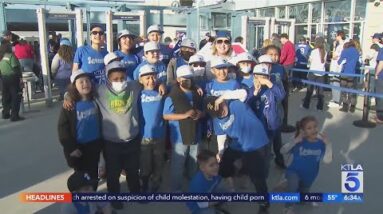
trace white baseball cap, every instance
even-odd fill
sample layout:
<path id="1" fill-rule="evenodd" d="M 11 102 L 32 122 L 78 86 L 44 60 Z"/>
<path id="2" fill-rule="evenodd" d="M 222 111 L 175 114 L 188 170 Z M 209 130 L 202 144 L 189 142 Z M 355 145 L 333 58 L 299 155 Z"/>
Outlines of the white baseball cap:
<path id="1" fill-rule="evenodd" d="M 144 52 L 155 50 L 160 50 L 160 48 L 158 44 L 158 43 L 151 41 L 149 42 L 147 42 L 144 46 Z"/>
<path id="2" fill-rule="evenodd" d="M 190 67 L 187 65 L 183 65 L 179 67 L 178 67 L 176 71 L 177 78 L 178 78 L 182 77 L 187 78 L 193 77 L 193 74 Z"/>
<path id="3" fill-rule="evenodd" d="M 139 70 L 139 77 L 149 74 L 153 74 L 157 73 L 155 67 L 153 65 L 147 64 L 145 65 L 143 65 Z"/>
<path id="4" fill-rule="evenodd" d="M 151 25 L 147 30 L 147 34 L 150 34 L 152 32 L 159 32 L 161 34 L 165 33 L 164 32 L 159 25 Z"/>
<path id="5" fill-rule="evenodd" d="M 114 52 L 112 52 L 108 53 L 106 56 L 105 54 L 104 60 L 104 64 L 107 65 L 111 62 L 115 60 L 120 59 Z"/>
<path id="6" fill-rule="evenodd" d="M 258 59 L 259 63 L 273 63 L 272 58 L 268 55 L 265 54 L 265 55 L 260 56 Z"/>
<path id="7" fill-rule="evenodd" d="M 128 30 L 126 29 L 121 30 L 118 34 L 118 38 L 117 36 L 118 41 L 121 37 L 125 36 L 129 36 L 136 37 L 136 35 L 135 35 Z"/>
<path id="8" fill-rule="evenodd" d="M 228 68 L 232 66 L 232 64 L 227 61 L 227 60 L 220 57 L 214 57 L 211 61 L 211 67 L 214 68 L 220 69 L 221 68 Z"/>
<path id="9" fill-rule="evenodd" d="M 186 47 L 191 48 L 196 50 L 196 44 L 192 39 L 186 38 L 183 40 L 182 41 L 180 46 L 182 47 Z"/>
<path id="10" fill-rule="evenodd" d="M 109 72 L 114 71 L 125 71 L 126 68 L 124 67 L 120 61 L 114 61 L 112 62 L 111 62 L 105 66 L 106 74 L 109 75 Z"/>
<path id="11" fill-rule="evenodd" d="M 259 64 L 255 66 L 253 70 L 253 74 L 262 75 L 267 75 L 268 77 L 269 73 L 269 69 L 267 65 L 265 64 Z"/>
<path id="12" fill-rule="evenodd" d="M 72 75 L 71 73 L 70 79 L 71 83 L 74 83 L 76 79 L 80 77 L 80 76 L 87 75 L 88 75 L 87 73 L 80 69 L 77 70 L 72 72 Z"/>
<path id="13" fill-rule="evenodd" d="M 253 56 L 247 52 L 244 52 L 240 54 L 233 58 L 235 58 L 235 64 L 238 64 L 240 62 L 254 62 L 255 60 Z"/>
<path id="14" fill-rule="evenodd" d="M 189 60 L 189 65 L 193 64 L 194 63 L 203 63 L 207 64 L 206 63 L 203 56 L 201 55 L 196 54 L 192 56 L 191 56 Z"/>

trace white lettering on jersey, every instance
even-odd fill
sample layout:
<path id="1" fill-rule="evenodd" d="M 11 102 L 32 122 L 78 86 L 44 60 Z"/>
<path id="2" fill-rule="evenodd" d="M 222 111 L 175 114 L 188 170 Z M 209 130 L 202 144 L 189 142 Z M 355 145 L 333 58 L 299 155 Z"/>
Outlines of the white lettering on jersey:
<path id="1" fill-rule="evenodd" d="M 231 127 L 235 119 L 235 118 L 234 114 L 231 114 L 228 120 L 224 123 L 219 123 L 220 126 L 222 130 L 226 130 Z"/>

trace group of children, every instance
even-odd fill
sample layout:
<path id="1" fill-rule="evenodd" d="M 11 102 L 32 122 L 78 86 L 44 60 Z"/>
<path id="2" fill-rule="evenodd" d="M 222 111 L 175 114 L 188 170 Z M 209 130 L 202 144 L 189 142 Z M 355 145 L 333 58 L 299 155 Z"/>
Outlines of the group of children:
<path id="1" fill-rule="evenodd" d="M 234 191 L 233 178 L 237 172 L 235 160 L 242 159 L 241 171 L 249 176 L 258 193 L 268 193 L 267 179 L 269 171 L 271 147 L 274 148 L 276 166 L 286 168 L 281 151 L 281 128 L 283 111 L 281 102 L 285 95 L 282 82 L 286 76 L 282 66 L 278 64 L 279 48 L 270 45 L 266 50 L 266 54 L 260 57 L 257 64 L 250 54 L 243 53 L 233 58 L 230 62 L 215 56 L 207 63 L 202 55 L 189 56 L 187 64 L 176 64 L 175 81 L 169 84 L 160 59 L 160 48 L 157 43 L 149 42 L 144 45 L 144 55 L 146 59 L 132 73 L 128 74 L 119 58 L 111 53 L 105 56 L 105 78 L 105 83 L 95 83 L 87 73 L 79 69 L 72 72 L 71 80 L 58 123 L 59 136 L 68 165 L 74 169 L 75 173 L 89 174 L 90 180 L 97 180 L 100 157 L 105 160 L 107 189 L 111 193 L 120 193 L 119 176 L 124 169 L 126 176 L 129 192 L 157 192 L 162 182 L 162 170 L 164 165 L 165 143 L 167 131 L 171 142 L 170 175 L 170 191 L 210 192 L 222 190 L 220 183 L 222 178 L 228 179 L 229 191 Z M 291 153 L 294 158 L 292 164 L 287 166 L 286 175 L 291 191 L 308 190 L 318 172 L 318 164 L 328 146 L 327 140 L 318 136 L 317 121 L 310 117 L 299 122 L 297 141 L 290 147 L 282 150 Z M 187 204 L 193 214 L 200 213 L 218 213 L 221 208 L 216 204 L 191 202 Z M 268 213 L 269 203 L 260 203 L 259 213 Z M 123 209 L 123 202 L 111 202 L 113 209 Z M 207 79 L 208 64 L 215 79 Z M 183 188 L 184 176 L 189 180 L 189 189 Z M 88 183 L 93 191 L 97 190 L 97 182 Z M 80 191 L 71 187 L 69 191 Z"/>

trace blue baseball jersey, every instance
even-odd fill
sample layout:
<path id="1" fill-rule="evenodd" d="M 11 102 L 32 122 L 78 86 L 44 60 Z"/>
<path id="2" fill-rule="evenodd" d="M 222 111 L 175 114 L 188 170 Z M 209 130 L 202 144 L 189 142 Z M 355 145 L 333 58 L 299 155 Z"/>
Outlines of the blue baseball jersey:
<path id="1" fill-rule="evenodd" d="M 100 138 L 100 122 L 98 118 L 98 108 L 94 102 L 92 101 L 77 101 L 75 107 L 77 118 L 76 130 L 77 134 L 77 142 L 81 144 L 87 143 Z"/>
<path id="2" fill-rule="evenodd" d="M 338 64 L 340 65 L 344 59 L 347 62 L 343 65 L 341 73 L 350 74 L 355 74 L 357 70 L 357 67 L 359 60 L 360 55 L 358 51 L 355 47 L 344 48 L 338 60 Z"/>
<path id="3" fill-rule="evenodd" d="M 104 60 L 105 55 L 107 55 L 107 50 L 103 49 L 99 51 L 95 50 L 91 46 L 87 45 L 86 46 L 82 46 L 77 49 L 74 57 L 74 61 L 72 62 L 79 64 L 79 68 L 83 70 L 85 72 L 90 74 L 91 76 L 93 81 L 98 84 L 103 84 L 106 82 L 106 78 Z"/>
<path id="4" fill-rule="evenodd" d="M 377 64 L 379 64 L 379 61 L 383 61 L 383 48 L 380 48 L 377 58 Z M 383 71 L 381 71 L 378 76 L 379 81 L 380 80 L 383 80 Z"/>
<path id="5" fill-rule="evenodd" d="M 192 193 L 209 193 L 214 192 L 214 191 L 220 183 L 222 179 L 222 177 L 218 175 L 213 177 L 209 180 L 205 177 L 203 173 L 199 170 L 194 176 L 191 180 L 189 186 L 189 192 Z M 191 201 L 186 203 L 186 204 L 193 214 L 194 213 L 198 213 L 199 209 L 200 211 L 201 209 L 195 201 Z"/>
<path id="6" fill-rule="evenodd" d="M 141 121 L 141 132 L 144 138 L 161 139 L 165 136 L 165 126 L 162 114 L 163 113 L 164 101 L 163 97 L 155 90 L 142 90 L 141 92 L 140 101 L 142 110 Z"/>
<path id="7" fill-rule="evenodd" d="M 147 64 L 153 65 L 154 66 L 157 73 L 157 78 L 160 83 L 164 83 L 165 84 L 167 80 L 167 69 L 164 63 L 160 61 L 154 64 L 151 64 L 147 61 L 143 61 L 142 63 L 137 66 L 133 73 L 133 78 L 134 80 L 138 80 L 139 78 L 139 71 L 141 67 Z"/>
<path id="8" fill-rule="evenodd" d="M 226 91 L 230 91 L 238 89 L 240 89 L 240 85 L 236 80 L 230 79 L 224 82 L 219 82 L 215 79 L 206 84 L 206 88 L 205 91 L 207 95 L 212 96 L 220 96 L 226 92 Z"/>
<path id="9" fill-rule="evenodd" d="M 303 184 L 307 187 L 311 186 L 317 176 L 319 169 L 320 162 L 324 155 L 326 147 L 325 143 L 322 140 L 318 139 L 314 142 L 310 142 L 303 138 L 302 142 L 298 143 L 292 148 L 290 152 L 293 158 L 292 162 L 288 167 L 286 173 L 296 173 L 303 182 Z"/>
<path id="10" fill-rule="evenodd" d="M 311 49 L 309 45 L 307 44 L 297 44 L 295 45 L 296 53 L 297 64 L 303 65 L 307 65 L 308 60 Z"/>
<path id="11" fill-rule="evenodd" d="M 133 73 L 136 68 L 141 62 L 140 58 L 137 55 L 133 54 L 126 54 L 118 50 L 118 51 L 113 52 L 119 57 L 123 59 L 121 59 L 121 64 L 125 67 L 127 76 L 130 80 L 133 80 Z"/>
<path id="12" fill-rule="evenodd" d="M 252 86 L 253 88 L 254 82 L 254 77 L 251 73 L 251 75 L 247 77 L 242 77 L 238 78 L 238 81 L 242 87 L 242 88 L 247 89 L 251 88 Z"/>
<path id="13" fill-rule="evenodd" d="M 170 141 L 174 144 L 178 143 L 182 143 L 182 136 L 181 134 L 179 121 L 175 120 L 170 120 L 169 122 L 170 136 Z M 175 108 L 172 99 L 168 96 L 165 100 L 163 115 L 170 114 L 175 114 Z M 202 138 L 202 129 L 203 125 L 202 120 L 199 120 L 197 126 L 195 142 L 200 143 Z M 191 105 L 193 105 L 192 94 L 192 92 L 186 92 L 185 94 Z"/>
<path id="14" fill-rule="evenodd" d="M 225 134 L 231 138 L 235 142 L 237 142 L 238 149 L 243 152 L 254 151 L 266 145 L 269 140 L 262 123 L 257 117 L 252 110 L 248 105 L 237 100 L 235 100 L 228 103 L 229 112 L 227 116 L 223 118 L 214 118 L 214 129 L 217 135 L 221 135 Z"/>

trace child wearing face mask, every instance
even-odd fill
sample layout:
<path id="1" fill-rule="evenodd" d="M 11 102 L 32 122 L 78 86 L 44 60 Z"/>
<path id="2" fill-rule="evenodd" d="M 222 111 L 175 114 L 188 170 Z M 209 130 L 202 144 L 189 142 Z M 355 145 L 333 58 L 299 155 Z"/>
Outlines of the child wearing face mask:
<path id="1" fill-rule="evenodd" d="M 159 189 L 161 182 L 161 174 L 164 161 L 164 151 L 165 123 L 162 117 L 164 102 L 163 96 L 161 96 L 157 90 L 158 84 L 155 68 L 150 65 L 145 65 L 140 68 L 140 76 L 139 81 L 143 87 L 140 98 L 141 110 L 141 123 L 140 123 L 142 138 L 141 143 L 140 168 L 141 188 L 142 192 L 155 192 Z"/>
<path id="2" fill-rule="evenodd" d="M 102 134 L 105 142 L 104 151 L 103 150 L 106 164 L 108 193 L 120 193 L 120 187 L 119 178 L 122 170 L 125 170 L 129 176 L 126 177 L 128 186 L 131 192 L 140 192 L 139 173 L 140 134 L 139 119 L 139 107 L 138 103 L 141 86 L 137 81 L 126 81 L 127 77 L 125 67 L 118 61 L 113 61 L 106 65 L 107 84 L 97 86 L 95 99 L 100 109 L 102 116 Z M 73 101 L 65 95 L 64 108 L 69 109 L 73 108 Z M 123 202 L 112 202 L 112 207 L 116 209 L 123 209 Z"/>
<path id="3" fill-rule="evenodd" d="M 239 71 L 240 76 L 238 77 L 237 78 L 238 82 L 240 83 L 243 88 L 248 89 L 252 87 L 253 85 L 253 80 L 252 69 L 255 63 L 254 59 L 252 55 L 246 52 L 244 52 L 235 57 L 236 63 L 236 65 Z"/>
<path id="4" fill-rule="evenodd" d="M 198 149 L 202 138 L 202 119 L 205 115 L 202 111 L 202 96 L 198 94 L 196 87 L 192 80 L 193 74 L 189 66 L 187 65 L 183 65 L 178 68 L 176 72 L 177 76 L 177 84 L 173 86 L 168 96 L 165 100 L 163 114 L 163 118 L 169 122 L 170 140 L 172 144 L 171 166 L 171 190 L 177 192 L 182 192 L 183 174 L 184 169 L 189 179 L 196 172 L 196 161 Z M 185 170 L 185 163 L 187 163 Z"/>
<path id="5" fill-rule="evenodd" d="M 93 90 L 90 76 L 82 70 L 75 70 L 70 77 L 71 83 L 68 88 L 68 96 L 70 96 L 74 103 L 74 109 L 70 110 L 62 109 L 58 123 L 58 131 L 60 142 L 63 147 L 65 157 L 69 166 L 75 170 L 81 170 L 88 171 L 92 179 L 98 180 L 98 165 L 101 149 L 103 145 L 101 138 L 101 115 L 100 110 L 97 104 L 94 100 L 94 90 Z M 97 183 L 92 188 L 97 189 Z"/>
<path id="6" fill-rule="evenodd" d="M 193 72 L 193 80 L 195 83 L 197 85 L 203 89 L 207 88 L 206 87 L 207 82 L 206 65 L 206 61 L 205 61 L 203 56 L 201 55 L 196 54 L 196 55 L 191 56 L 189 60 L 189 65 L 191 68 Z"/>
<path id="7" fill-rule="evenodd" d="M 285 174 L 287 181 L 287 192 L 294 192 L 307 193 L 318 175 L 320 162 L 329 163 L 332 161 L 332 147 L 326 135 L 318 132 L 318 122 L 316 118 L 312 116 L 306 116 L 297 122 L 296 132 L 294 141 L 286 144 L 281 148 L 281 152 L 289 155 L 289 159 L 286 161 L 288 166 Z M 285 205 L 284 213 L 289 214 L 294 214 L 294 209 L 293 204 L 290 203 Z"/>
<path id="8" fill-rule="evenodd" d="M 177 68 L 183 65 L 187 65 L 192 55 L 193 56 L 196 52 L 196 44 L 193 40 L 186 38 L 184 39 L 183 39 L 180 45 L 180 50 L 179 55 L 171 59 L 168 65 L 167 70 L 167 85 L 174 85 L 176 82 L 176 72 Z"/>

